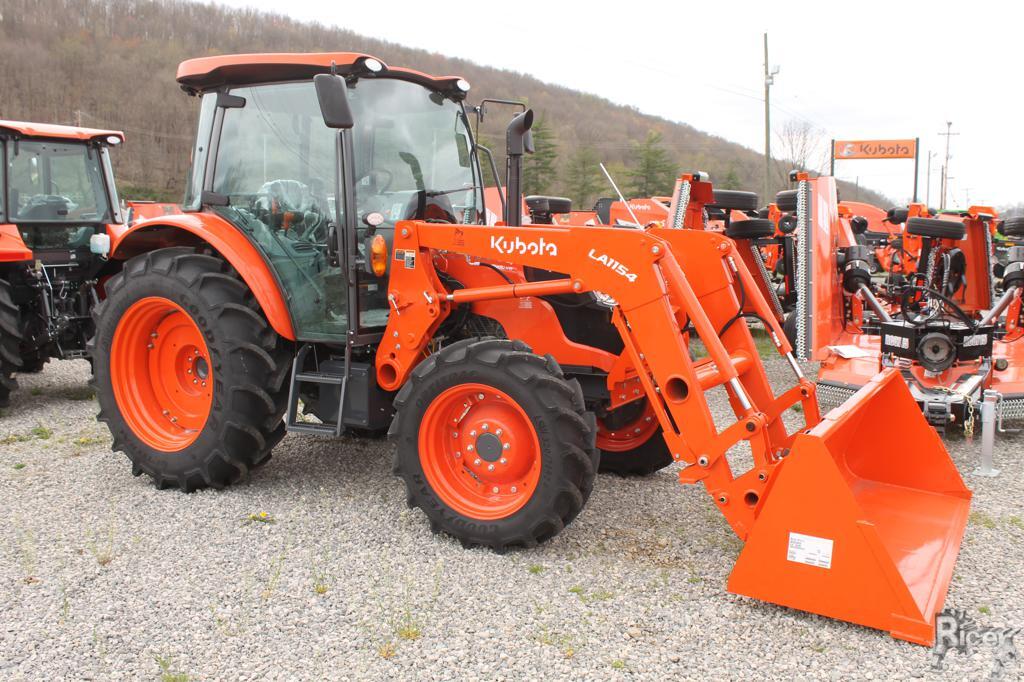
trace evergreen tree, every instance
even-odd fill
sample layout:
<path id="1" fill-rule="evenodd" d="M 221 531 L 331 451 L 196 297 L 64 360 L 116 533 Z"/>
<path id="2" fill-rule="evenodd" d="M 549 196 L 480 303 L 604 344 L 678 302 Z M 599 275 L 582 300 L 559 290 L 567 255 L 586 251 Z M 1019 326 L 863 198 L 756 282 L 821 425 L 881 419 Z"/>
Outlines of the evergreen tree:
<path id="1" fill-rule="evenodd" d="M 668 194 L 672 189 L 676 171 L 676 166 L 665 149 L 661 147 L 662 135 L 654 130 L 648 132 L 644 142 L 632 143 L 632 152 L 637 165 L 626 172 L 631 182 L 629 188 L 632 197 L 648 197 Z"/>
<path id="2" fill-rule="evenodd" d="M 594 149 L 588 146 L 580 146 L 570 158 L 567 165 L 565 183 L 566 192 L 573 201 L 575 207 L 582 209 L 590 207 L 602 186 L 598 157 Z"/>
<path id="3" fill-rule="evenodd" d="M 716 184 L 723 189 L 736 190 L 744 189 L 740 186 L 741 182 L 734 166 L 730 165 L 729 169 L 724 178 L 720 183 Z"/>
<path id="4" fill-rule="evenodd" d="M 539 119 L 533 126 L 532 130 L 535 152 L 524 157 L 523 162 L 523 195 L 541 195 L 550 194 L 557 177 L 557 147 L 553 132 L 544 119 Z"/>

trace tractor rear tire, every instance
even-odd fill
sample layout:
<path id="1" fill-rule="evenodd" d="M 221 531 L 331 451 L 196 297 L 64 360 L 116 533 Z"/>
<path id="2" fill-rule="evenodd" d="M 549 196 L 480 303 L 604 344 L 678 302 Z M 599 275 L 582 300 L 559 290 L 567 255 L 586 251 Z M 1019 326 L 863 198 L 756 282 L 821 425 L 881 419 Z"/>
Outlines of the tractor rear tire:
<path id="1" fill-rule="evenodd" d="M 624 476 L 648 476 L 672 464 L 673 459 L 656 418 L 645 401 L 623 406 L 598 422 L 597 444 L 601 452 L 599 471 Z"/>
<path id="2" fill-rule="evenodd" d="M 25 374 L 32 374 L 41 372 L 51 357 L 45 351 L 38 349 L 27 351 L 23 348 L 21 354 L 22 366 L 18 371 Z"/>
<path id="3" fill-rule="evenodd" d="M 19 350 L 22 339 L 22 331 L 20 311 L 11 294 L 11 285 L 5 280 L 0 280 L 0 407 L 8 407 L 10 400 L 10 393 L 17 388 L 17 382 L 13 374 L 22 370 L 22 360 Z"/>
<path id="4" fill-rule="evenodd" d="M 557 362 L 549 356 L 541 357 L 520 341 L 487 338 L 459 341 L 421 361 L 395 399 L 396 415 L 388 435 L 396 444 L 394 474 L 404 479 L 409 507 L 419 507 L 427 516 L 432 532 L 446 532 L 467 547 L 482 545 L 499 552 L 518 547 L 532 547 L 555 536 L 578 515 L 592 492 L 598 463 L 593 415 L 587 412 L 579 382 L 566 380 Z"/>
<path id="5" fill-rule="evenodd" d="M 250 290 L 225 260 L 187 248 L 163 248 L 132 258 L 106 285 L 106 298 L 93 312 L 96 334 L 89 344 L 94 364 L 94 381 L 100 406 L 99 420 L 107 423 L 113 438 L 112 450 L 126 453 L 134 475 L 148 474 L 158 488 L 175 487 L 186 493 L 207 487 L 222 488 L 246 478 L 251 470 L 265 463 L 286 431 L 282 419 L 286 404 L 291 351 L 266 320 Z"/>

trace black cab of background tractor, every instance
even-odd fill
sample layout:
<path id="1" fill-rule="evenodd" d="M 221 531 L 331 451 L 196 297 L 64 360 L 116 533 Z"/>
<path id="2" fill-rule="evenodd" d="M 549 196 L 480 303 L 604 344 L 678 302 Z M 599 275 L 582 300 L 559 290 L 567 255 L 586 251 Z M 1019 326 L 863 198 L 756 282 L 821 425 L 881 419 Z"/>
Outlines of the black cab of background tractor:
<path id="1" fill-rule="evenodd" d="M 91 310 L 97 300 L 96 285 L 113 237 L 123 222 L 107 149 L 124 141 L 121 132 L 0 120 L 0 151 L 4 164 L 0 210 L 0 338 L 0 402 L 4 401 L 14 386 L 13 372 L 38 372 L 49 358 L 69 359 L 86 357 L 86 342 L 92 333 Z"/>

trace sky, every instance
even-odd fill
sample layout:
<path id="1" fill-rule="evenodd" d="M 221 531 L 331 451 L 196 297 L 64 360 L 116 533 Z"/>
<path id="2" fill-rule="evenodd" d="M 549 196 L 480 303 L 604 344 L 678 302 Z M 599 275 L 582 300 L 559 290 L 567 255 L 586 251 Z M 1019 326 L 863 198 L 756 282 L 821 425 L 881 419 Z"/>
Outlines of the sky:
<path id="1" fill-rule="evenodd" d="M 822 156 L 827 159 L 828 139 L 920 139 L 919 197 L 938 207 L 947 122 L 951 122 L 948 206 L 1009 205 L 1024 202 L 1024 91 L 1021 74 L 1024 65 L 1023 4 L 977 0 L 971 3 L 856 0 L 845 2 L 671 2 L 647 0 L 614 3 L 519 0 L 515 3 L 391 0 L 384 5 L 378 2 L 218 0 L 222 5 L 263 9 L 486 65 L 522 72 L 547 82 L 591 93 L 647 113 L 683 123 L 764 152 L 764 32 L 769 35 L 769 64 L 780 69 L 771 88 L 773 147 L 782 146 L 778 134 L 789 121 L 812 125 L 822 141 Z M 880 191 L 899 202 L 912 198 L 913 160 L 848 160 L 837 162 L 836 176 Z M 926 177 L 928 153 L 932 152 L 930 194 Z"/>

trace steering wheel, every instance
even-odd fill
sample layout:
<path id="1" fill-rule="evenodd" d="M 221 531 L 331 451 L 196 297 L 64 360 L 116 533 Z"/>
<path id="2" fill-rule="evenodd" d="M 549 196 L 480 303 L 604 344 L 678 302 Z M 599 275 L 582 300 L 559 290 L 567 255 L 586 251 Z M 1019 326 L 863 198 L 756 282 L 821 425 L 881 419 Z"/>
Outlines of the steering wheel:
<path id="1" fill-rule="evenodd" d="M 392 186 L 394 179 L 394 174 L 390 171 L 386 169 L 372 169 L 359 179 L 357 185 L 362 184 L 364 180 L 370 179 L 372 181 L 376 194 L 382 194 L 387 192 Z M 383 186 L 377 181 L 378 175 L 384 175 L 385 178 Z"/>

